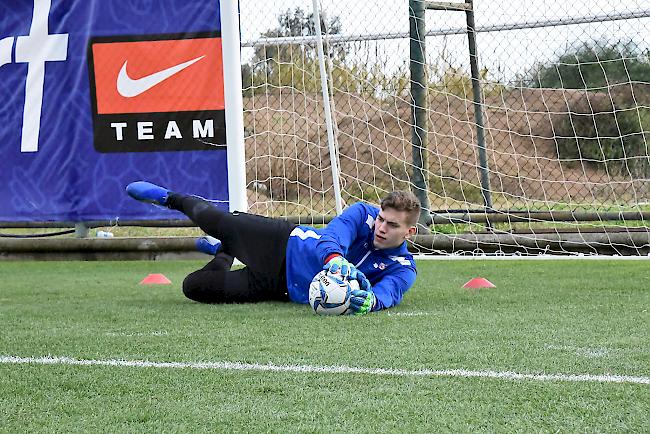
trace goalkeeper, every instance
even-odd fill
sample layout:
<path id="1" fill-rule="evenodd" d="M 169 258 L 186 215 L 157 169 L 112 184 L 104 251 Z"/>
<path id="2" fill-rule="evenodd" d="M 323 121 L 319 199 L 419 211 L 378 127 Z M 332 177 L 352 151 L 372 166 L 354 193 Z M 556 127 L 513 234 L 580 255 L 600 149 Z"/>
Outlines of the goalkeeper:
<path id="1" fill-rule="evenodd" d="M 381 202 L 381 208 L 359 202 L 352 205 L 322 229 L 292 224 L 284 220 L 237 212 L 230 213 L 220 210 L 211 203 L 199 197 L 177 193 L 149 182 L 139 181 L 128 185 L 126 191 L 134 199 L 170 208 L 184 213 L 208 235 L 197 240 L 197 249 L 215 256 L 206 266 L 188 275 L 183 282 L 183 292 L 190 299 L 204 303 L 239 303 L 281 300 L 307 304 L 310 283 L 315 275 L 323 269 L 358 280 L 361 289 L 352 292 L 351 306 L 355 313 L 363 314 L 397 305 L 416 279 L 416 265 L 404 241 L 416 233 L 416 225 L 420 212 L 420 202 L 411 192 L 397 191 L 388 194 Z M 235 257 L 245 264 L 243 268 L 230 270 Z"/>

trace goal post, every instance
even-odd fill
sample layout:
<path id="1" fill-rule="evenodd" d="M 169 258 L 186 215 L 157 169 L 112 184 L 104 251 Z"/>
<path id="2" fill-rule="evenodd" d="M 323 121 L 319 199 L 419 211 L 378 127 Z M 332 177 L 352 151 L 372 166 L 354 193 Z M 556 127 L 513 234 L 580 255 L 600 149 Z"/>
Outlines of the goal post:
<path id="1" fill-rule="evenodd" d="M 336 215 L 340 215 L 343 209 L 341 193 L 340 178 L 339 176 L 340 170 L 338 159 L 338 147 L 334 136 L 332 111 L 330 101 L 330 96 L 323 45 L 320 10 L 319 9 L 318 0 L 312 0 L 314 29 L 316 36 L 316 41 L 320 79 L 323 101 L 323 105 L 327 135 L 327 140 L 332 176 L 332 186 L 334 191 Z"/>
<path id="2" fill-rule="evenodd" d="M 238 5 L 236 1 L 220 0 L 222 39 L 223 71 L 224 77 L 224 93 L 226 128 L 229 204 L 229 211 L 248 211 L 248 206 L 246 191 L 246 174 L 243 111 L 240 45 L 240 35 Z"/>

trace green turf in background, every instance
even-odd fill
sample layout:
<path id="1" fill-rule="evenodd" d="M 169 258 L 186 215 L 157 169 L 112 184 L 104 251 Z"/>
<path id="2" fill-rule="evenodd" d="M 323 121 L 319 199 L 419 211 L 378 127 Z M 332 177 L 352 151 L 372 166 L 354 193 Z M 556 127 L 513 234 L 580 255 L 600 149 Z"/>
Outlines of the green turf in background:
<path id="1" fill-rule="evenodd" d="M 211 306 L 186 301 L 179 289 L 184 275 L 201 266 L 200 262 L 175 262 L 0 262 L 0 355 L 25 357 L 66 356 L 81 359 L 113 359 L 192 362 L 219 361 L 348 366 L 374 368 L 495 370 L 531 373 L 650 375 L 650 261 L 420 261 L 418 281 L 398 308 L 362 317 L 317 317 L 306 307 L 289 303 Z M 650 387 L 645 385 L 520 381 L 470 378 L 417 378 L 351 374 L 311 374 L 85 366 L 41 366 L 0 364 L 0 432 L 57 431 L 61 432 L 262 431 L 286 432 L 601 431 L 644 432 L 650 424 Z M 476 291 L 461 289 L 462 284 L 476 276 L 486 277 L 498 287 Z M 149 273 L 164 273 L 174 285 L 142 286 L 137 283 Z"/>

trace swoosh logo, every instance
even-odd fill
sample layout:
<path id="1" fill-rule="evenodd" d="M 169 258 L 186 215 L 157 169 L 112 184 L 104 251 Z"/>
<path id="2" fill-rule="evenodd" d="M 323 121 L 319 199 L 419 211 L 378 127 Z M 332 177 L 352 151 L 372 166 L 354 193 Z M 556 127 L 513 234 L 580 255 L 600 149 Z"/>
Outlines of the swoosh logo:
<path id="1" fill-rule="evenodd" d="M 204 58 L 205 55 L 193 59 L 137 79 L 132 79 L 127 72 L 127 61 L 125 61 L 119 72 L 117 79 L 117 89 L 119 94 L 128 98 L 137 96 L 148 90 L 156 85 L 178 73 L 184 69 Z"/>

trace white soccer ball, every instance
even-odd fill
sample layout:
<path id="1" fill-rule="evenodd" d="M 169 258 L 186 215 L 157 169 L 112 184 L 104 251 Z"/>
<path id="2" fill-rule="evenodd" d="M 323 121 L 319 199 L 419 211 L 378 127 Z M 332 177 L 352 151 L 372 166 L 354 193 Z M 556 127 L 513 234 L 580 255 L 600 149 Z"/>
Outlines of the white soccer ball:
<path id="1" fill-rule="evenodd" d="M 360 289 L 357 280 L 349 280 L 342 278 L 340 274 L 331 274 L 324 270 L 316 275 L 310 284 L 309 293 L 309 302 L 315 313 L 322 315 L 343 315 L 351 313 L 350 304 L 350 292 L 356 289 Z"/>

